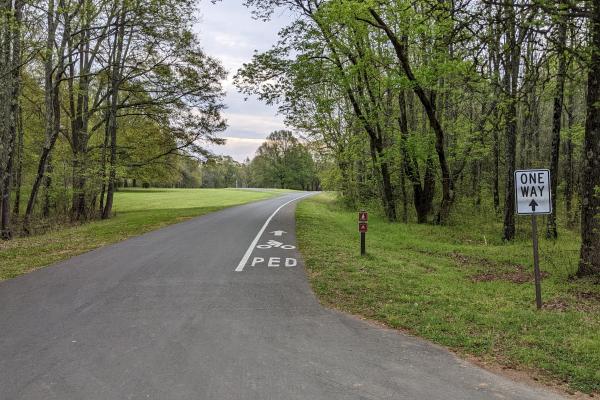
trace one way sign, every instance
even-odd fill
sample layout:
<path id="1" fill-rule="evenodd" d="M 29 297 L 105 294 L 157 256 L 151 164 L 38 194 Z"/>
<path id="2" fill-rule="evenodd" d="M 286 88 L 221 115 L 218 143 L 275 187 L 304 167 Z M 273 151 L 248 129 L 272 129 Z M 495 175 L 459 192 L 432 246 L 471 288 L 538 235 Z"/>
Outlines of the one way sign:
<path id="1" fill-rule="evenodd" d="M 547 169 L 537 169 L 533 170 L 521 170 L 515 171 L 515 184 L 516 206 L 517 214 L 524 215 L 551 214 L 552 210 L 550 179 L 550 171 Z"/>

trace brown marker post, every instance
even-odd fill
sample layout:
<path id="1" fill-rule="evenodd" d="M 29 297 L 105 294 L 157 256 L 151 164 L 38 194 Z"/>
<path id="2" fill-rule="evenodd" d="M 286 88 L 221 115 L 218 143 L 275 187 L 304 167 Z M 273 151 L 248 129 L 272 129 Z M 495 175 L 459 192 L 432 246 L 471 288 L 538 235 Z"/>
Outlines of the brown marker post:
<path id="1" fill-rule="evenodd" d="M 363 210 L 359 212 L 358 224 L 360 236 L 360 253 L 363 257 L 366 253 L 366 233 L 368 230 L 368 213 Z"/>

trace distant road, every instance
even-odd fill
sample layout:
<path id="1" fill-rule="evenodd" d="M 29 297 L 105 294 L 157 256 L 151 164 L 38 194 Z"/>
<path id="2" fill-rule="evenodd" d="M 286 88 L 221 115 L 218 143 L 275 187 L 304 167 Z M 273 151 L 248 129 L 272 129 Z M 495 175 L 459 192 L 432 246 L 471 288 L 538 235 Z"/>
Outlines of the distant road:
<path id="1" fill-rule="evenodd" d="M 410 399 L 418 400 L 559 399 L 556 395 L 496 376 L 457 358 L 445 350 L 418 339 L 378 327 L 320 306 L 310 289 L 296 245 L 294 219 L 295 201 L 309 193 L 294 193 L 217 212 L 94 251 L 44 269 L 0 283 L 0 399 L 81 400 L 110 399 L 263 400 Z"/>

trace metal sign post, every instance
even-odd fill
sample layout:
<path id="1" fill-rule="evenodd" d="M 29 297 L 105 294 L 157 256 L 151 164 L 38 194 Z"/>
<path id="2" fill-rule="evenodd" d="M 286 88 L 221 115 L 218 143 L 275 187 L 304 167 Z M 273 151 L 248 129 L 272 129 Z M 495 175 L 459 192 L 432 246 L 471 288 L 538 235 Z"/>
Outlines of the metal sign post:
<path id="1" fill-rule="evenodd" d="M 536 303 L 537 309 L 542 309 L 541 280 L 541 274 L 539 264 L 539 253 L 537 223 L 537 215 L 552 214 L 552 209 L 550 179 L 550 171 L 546 169 L 537 169 L 535 170 L 521 170 L 515 171 L 515 186 L 516 208 L 517 214 L 522 215 L 531 215 L 534 268 Z"/>
<path id="2" fill-rule="evenodd" d="M 537 227 L 537 218 L 534 213 L 531 218 L 532 218 L 532 233 L 533 247 L 534 269 L 535 283 L 536 303 L 537 309 L 542 309 L 541 283 L 541 274 L 539 264 L 538 238 Z"/>
<path id="3" fill-rule="evenodd" d="M 359 213 L 358 224 L 360 236 L 360 248 L 361 256 L 364 256 L 366 253 L 366 233 L 368 230 L 368 213 L 365 211 L 360 211 Z"/>

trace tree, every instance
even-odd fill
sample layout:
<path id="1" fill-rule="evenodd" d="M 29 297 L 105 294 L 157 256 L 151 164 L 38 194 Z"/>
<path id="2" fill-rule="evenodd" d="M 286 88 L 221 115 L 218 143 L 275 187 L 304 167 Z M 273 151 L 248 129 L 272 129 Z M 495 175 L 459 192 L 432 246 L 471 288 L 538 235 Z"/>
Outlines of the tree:
<path id="1" fill-rule="evenodd" d="M 271 133 L 257 151 L 255 157 L 250 164 L 250 169 L 252 176 L 252 183 L 260 187 L 272 187 L 292 189 L 300 189 L 305 190 L 310 188 L 314 178 L 314 162 L 307 148 L 303 145 L 293 136 L 292 132 L 283 130 Z"/>
<path id="2" fill-rule="evenodd" d="M 556 239 L 558 236 L 556 220 L 559 176 L 559 163 L 561 136 L 561 131 L 564 96 L 564 90 L 567 71 L 567 56 L 566 52 L 567 36 L 567 28 L 566 17 L 559 13 L 556 31 L 557 29 L 556 49 L 558 62 L 553 109 L 552 138 L 550 162 L 552 198 L 552 207 L 555 212 L 548 216 L 547 231 L 545 236 Z"/>
<path id="3" fill-rule="evenodd" d="M 245 179 L 243 170 L 244 166 L 228 156 L 213 156 L 215 157 L 210 157 L 201 165 L 201 184 L 203 188 L 215 188 L 238 187 L 244 187 L 247 183 Z"/>
<path id="4" fill-rule="evenodd" d="M 597 171 L 600 171 L 600 0 L 594 0 L 591 5 L 591 29 L 590 36 L 591 56 L 588 75 L 587 100 L 587 114 L 583 152 L 583 165 L 581 178 L 582 186 L 581 235 L 582 239 L 578 275 L 582 276 L 591 275 L 600 276 L 600 175 Z"/>
<path id="5" fill-rule="evenodd" d="M 21 73 L 22 55 L 21 43 L 22 37 L 22 20 L 24 4 L 22 0 L 13 1 L 2 1 L 0 9 L 0 83 L 2 87 L 0 91 L 0 137 L 1 141 L 0 148 L 0 237 L 5 240 L 10 239 L 12 235 L 10 219 L 11 214 L 10 207 L 10 197 L 12 186 L 13 171 L 16 150 L 15 146 L 18 134 L 21 109 L 19 103 L 21 88 L 20 77 Z"/>

